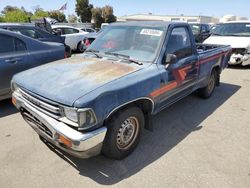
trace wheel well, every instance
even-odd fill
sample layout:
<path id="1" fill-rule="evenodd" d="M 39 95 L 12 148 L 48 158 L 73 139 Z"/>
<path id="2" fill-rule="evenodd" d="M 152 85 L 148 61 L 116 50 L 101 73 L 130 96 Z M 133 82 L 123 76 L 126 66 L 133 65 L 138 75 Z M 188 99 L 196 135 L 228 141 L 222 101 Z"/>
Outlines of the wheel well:
<path id="1" fill-rule="evenodd" d="M 105 124 L 109 121 L 112 116 L 113 115 L 122 110 L 131 106 L 136 106 L 141 109 L 144 115 L 145 121 L 145 128 L 149 130 L 152 130 L 150 120 L 150 118 L 154 108 L 154 103 L 151 99 L 147 98 L 142 98 L 144 99 L 139 99 L 135 101 L 131 101 L 130 103 L 127 103 L 121 106 L 110 113 L 105 120 L 104 123 Z"/>

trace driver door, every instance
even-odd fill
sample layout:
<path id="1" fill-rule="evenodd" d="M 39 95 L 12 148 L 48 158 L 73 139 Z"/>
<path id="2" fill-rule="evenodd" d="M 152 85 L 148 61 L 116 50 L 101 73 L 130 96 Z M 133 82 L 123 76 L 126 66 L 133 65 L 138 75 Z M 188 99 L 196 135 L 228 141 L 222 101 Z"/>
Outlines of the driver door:
<path id="1" fill-rule="evenodd" d="M 172 54 L 176 55 L 177 60 L 174 64 L 170 64 L 166 65 L 163 64 L 159 66 L 161 74 L 161 87 L 163 92 L 160 96 L 160 106 L 163 108 L 176 101 L 186 95 L 192 92 L 194 86 L 198 77 L 198 68 L 197 64 L 198 60 L 198 56 L 193 52 L 193 48 L 190 35 L 189 34 L 190 32 L 186 26 L 177 27 L 173 28 L 169 37 L 166 48 L 166 54 Z"/>

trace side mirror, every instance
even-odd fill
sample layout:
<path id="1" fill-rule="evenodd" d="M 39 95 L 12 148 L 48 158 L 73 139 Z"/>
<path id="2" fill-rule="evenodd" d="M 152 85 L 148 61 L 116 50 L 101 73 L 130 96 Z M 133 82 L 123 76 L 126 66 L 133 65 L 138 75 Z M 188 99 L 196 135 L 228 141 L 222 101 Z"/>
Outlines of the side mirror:
<path id="1" fill-rule="evenodd" d="M 177 58 L 176 55 L 172 54 L 166 54 L 165 65 L 170 64 L 175 64 L 177 62 Z"/>

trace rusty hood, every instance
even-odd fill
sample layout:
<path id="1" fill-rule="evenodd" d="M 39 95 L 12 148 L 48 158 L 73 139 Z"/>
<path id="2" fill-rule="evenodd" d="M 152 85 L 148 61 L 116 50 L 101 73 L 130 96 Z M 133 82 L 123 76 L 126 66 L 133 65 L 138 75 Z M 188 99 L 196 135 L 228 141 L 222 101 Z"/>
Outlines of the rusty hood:
<path id="1" fill-rule="evenodd" d="M 77 99 L 87 94 L 104 85 L 141 69 L 145 66 L 140 65 L 102 59 L 90 58 L 86 58 L 80 56 L 71 58 L 58 61 L 38 67 L 25 71 L 14 76 L 13 81 L 18 85 L 29 91 L 48 99 L 65 105 L 72 106 Z"/>

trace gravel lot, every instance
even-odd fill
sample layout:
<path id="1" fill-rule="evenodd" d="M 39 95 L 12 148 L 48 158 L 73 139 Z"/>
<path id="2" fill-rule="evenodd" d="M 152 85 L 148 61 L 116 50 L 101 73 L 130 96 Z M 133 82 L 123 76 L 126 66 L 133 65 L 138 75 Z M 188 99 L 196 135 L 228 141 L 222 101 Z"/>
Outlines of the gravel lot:
<path id="1" fill-rule="evenodd" d="M 230 68 L 223 72 L 220 86 L 209 100 L 204 100 L 192 95 L 173 105 L 156 116 L 154 132 L 145 131 L 138 147 L 132 155 L 121 161 L 114 161 L 101 156 L 85 160 L 81 160 L 61 153 L 41 142 L 37 135 L 24 121 L 9 100 L 0 102 L 0 188 L 11 187 L 98 187 L 110 185 L 116 187 L 232 187 L 250 187 L 250 101 L 249 97 L 250 91 L 250 68 Z"/>

